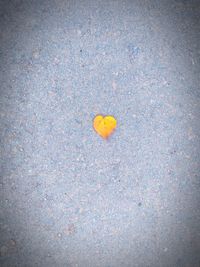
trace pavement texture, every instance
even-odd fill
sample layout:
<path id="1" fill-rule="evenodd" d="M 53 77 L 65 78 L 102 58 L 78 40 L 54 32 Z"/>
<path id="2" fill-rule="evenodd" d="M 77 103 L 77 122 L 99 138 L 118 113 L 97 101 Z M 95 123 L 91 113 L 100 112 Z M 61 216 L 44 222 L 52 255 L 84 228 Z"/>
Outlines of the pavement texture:
<path id="1" fill-rule="evenodd" d="M 200 1 L 154 1 L 106 0 L 8 1 L 0 0 L 0 103 L 1 171 L 0 194 L 1 199 L 0 220 L 0 266 L 5 267 L 180 267 L 200 267 L 200 99 Z M 113 115 L 117 118 L 118 126 L 114 134 L 106 141 L 96 134 L 92 127 L 92 120 L 98 113 L 106 115 Z"/>

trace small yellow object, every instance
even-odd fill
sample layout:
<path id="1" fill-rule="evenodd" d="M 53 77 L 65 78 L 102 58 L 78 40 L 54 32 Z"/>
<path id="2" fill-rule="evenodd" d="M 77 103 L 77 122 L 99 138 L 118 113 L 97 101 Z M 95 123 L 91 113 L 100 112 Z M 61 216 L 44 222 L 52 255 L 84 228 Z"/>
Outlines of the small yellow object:
<path id="1" fill-rule="evenodd" d="M 102 138 L 106 139 L 112 134 L 115 129 L 117 125 L 117 120 L 112 116 L 105 116 L 105 117 L 101 115 L 97 115 L 94 119 L 93 122 L 93 126 L 95 130 Z"/>

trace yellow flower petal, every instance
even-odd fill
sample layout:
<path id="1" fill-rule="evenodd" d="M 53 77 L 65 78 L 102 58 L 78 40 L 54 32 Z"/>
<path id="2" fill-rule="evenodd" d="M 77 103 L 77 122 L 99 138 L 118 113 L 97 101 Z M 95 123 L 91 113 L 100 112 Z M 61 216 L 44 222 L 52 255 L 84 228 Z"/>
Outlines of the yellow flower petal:
<path id="1" fill-rule="evenodd" d="M 102 137 L 106 139 L 107 138 L 112 134 L 115 129 L 117 125 L 117 123 L 116 119 L 112 116 L 107 116 L 103 117 L 102 115 L 98 115 L 94 118 L 93 122 L 93 126 L 96 132 Z"/>

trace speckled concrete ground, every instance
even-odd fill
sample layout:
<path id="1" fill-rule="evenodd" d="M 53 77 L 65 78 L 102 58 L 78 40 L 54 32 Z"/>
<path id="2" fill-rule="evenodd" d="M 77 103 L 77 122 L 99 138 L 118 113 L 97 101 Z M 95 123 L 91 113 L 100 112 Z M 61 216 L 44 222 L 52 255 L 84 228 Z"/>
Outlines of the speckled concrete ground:
<path id="1" fill-rule="evenodd" d="M 158 1 L 102 0 L 12 1 L 0 0 L 0 75 L 1 155 L 0 266 L 5 267 L 121 267 L 200 267 L 200 262 L 200 104 L 200 1 Z M 99 113 L 114 115 L 118 121 L 117 132 L 107 141 L 103 140 L 92 129 L 92 118 Z"/>

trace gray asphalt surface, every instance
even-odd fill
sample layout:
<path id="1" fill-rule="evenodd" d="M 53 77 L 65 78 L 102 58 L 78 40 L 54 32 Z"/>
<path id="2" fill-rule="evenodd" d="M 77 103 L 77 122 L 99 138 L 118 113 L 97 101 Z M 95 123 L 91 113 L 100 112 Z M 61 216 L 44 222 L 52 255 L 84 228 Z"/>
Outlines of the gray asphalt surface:
<path id="1" fill-rule="evenodd" d="M 75 0 L 39 1 L 4 1 L 0 0 L 0 79 L 1 153 L 0 266 L 5 267 L 148 267 L 200 267 L 200 262 L 200 74 L 200 1 L 132 1 L 128 0 L 104 1 Z M 113 114 L 118 120 L 117 130 L 107 142 L 95 133 L 92 127 L 93 116 L 100 114 Z"/>

